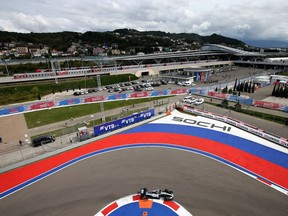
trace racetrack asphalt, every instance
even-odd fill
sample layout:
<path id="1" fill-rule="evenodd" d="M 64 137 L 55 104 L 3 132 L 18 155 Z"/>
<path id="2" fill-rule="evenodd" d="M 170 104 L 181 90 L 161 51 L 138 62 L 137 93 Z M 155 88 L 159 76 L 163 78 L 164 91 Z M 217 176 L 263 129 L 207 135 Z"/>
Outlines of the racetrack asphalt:
<path id="1" fill-rule="evenodd" d="M 265 185 L 234 169 L 213 160 L 197 154 L 178 150 L 148 147 L 139 149 L 128 149 L 106 153 L 87 159 L 68 167 L 1 200 L 0 205 L 1 214 L 10 216 L 27 215 L 31 216 L 36 215 L 48 216 L 55 215 L 93 215 L 110 202 L 124 196 L 135 193 L 143 186 L 153 189 L 158 188 L 168 188 L 174 191 L 176 201 L 182 205 L 193 215 L 209 216 L 238 215 L 258 215 L 267 216 L 275 215 L 279 216 L 288 214 L 287 204 L 288 198 L 287 196 Z"/>

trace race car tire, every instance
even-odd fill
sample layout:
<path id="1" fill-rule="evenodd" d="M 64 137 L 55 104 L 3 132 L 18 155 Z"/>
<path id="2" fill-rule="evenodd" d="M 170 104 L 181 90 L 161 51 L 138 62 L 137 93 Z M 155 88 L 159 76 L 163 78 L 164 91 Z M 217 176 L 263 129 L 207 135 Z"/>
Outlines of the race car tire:
<path id="1" fill-rule="evenodd" d="M 147 199 L 146 192 L 147 194 L 147 188 L 142 188 L 140 191 L 140 198 L 143 199 Z"/>

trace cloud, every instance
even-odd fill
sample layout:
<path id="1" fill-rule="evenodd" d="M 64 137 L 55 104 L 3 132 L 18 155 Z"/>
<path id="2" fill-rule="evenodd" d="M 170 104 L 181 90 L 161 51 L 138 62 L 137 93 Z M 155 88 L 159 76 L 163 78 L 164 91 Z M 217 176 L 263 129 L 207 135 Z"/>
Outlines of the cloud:
<path id="1" fill-rule="evenodd" d="M 26 0 L 24 5 L 21 0 L 9 0 L 1 3 L 0 14 L 0 29 L 8 31 L 25 32 L 40 32 L 73 31 L 81 32 L 90 31 L 110 31 L 119 28 L 133 28 L 139 30 L 158 30 L 177 33 L 186 32 L 197 33 L 203 35 L 210 35 L 215 33 L 230 37 L 241 39 L 245 38 L 256 39 L 280 39 L 288 41 L 288 34 L 287 30 L 288 18 L 288 2 L 283 0 L 267 1 L 269 0 L 256 0 L 252 1 L 244 0 L 239 1 L 223 0 L 203 0 L 200 2 L 197 0 L 148 0 L 144 1 L 136 0 L 104 0 L 100 1 L 88 0 L 48 0 Z"/>
<path id="2" fill-rule="evenodd" d="M 247 36 L 247 31 L 248 33 L 251 29 L 251 26 L 248 24 L 241 24 L 237 25 L 231 28 L 234 30 L 235 34 L 239 35 L 238 36 L 238 37 L 243 38 L 246 36 Z"/>

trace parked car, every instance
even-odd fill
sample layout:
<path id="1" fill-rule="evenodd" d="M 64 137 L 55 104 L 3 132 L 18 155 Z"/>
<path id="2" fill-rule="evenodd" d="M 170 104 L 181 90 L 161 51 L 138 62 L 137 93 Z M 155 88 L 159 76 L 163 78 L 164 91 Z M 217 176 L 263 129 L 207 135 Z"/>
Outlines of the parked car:
<path id="1" fill-rule="evenodd" d="M 32 139 L 31 146 L 36 147 L 44 144 L 51 143 L 55 141 L 55 137 L 53 136 L 43 136 L 39 137 Z"/>
<path id="2" fill-rule="evenodd" d="M 192 96 L 187 96 L 182 99 L 183 102 L 187 102 L 191 97 L 192 99 Z"/>
<path id="3" fill-rule="evenodd" d="M 195 102 L 197 99 L 191 96 L 186 96 L 185 99 L 184 97 L 182 101 L 189 104 L 195 103 Z"/>
<path id="4" fill-rule="evenodd" d="M 82 94 L 81 93 L 76 91 L 76 92 L 73 93 L 74 96 L 78 96 Z"/>
<path id="5" fill-rule="evenodd" d="M 192 104 L 196 102 L 197 100 L 197 98 L 192 97 L 186 101 L 187 103 Z"/>
<path id="6" fill-rule="evenodd" d="M 203 103 L 204 101 L 204 99 L 202 98 L 197 99 L 194 103 L 195 105 L 199 105 Z"/>

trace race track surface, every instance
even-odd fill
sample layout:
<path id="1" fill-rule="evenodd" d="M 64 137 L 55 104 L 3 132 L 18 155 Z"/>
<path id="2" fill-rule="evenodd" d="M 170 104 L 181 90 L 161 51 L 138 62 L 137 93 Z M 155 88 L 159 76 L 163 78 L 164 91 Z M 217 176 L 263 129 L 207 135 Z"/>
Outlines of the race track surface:
<path id="1" fill-rule="evenodd" d="M 201 118 L 173 112 L 171 115 L 144 125 L 90 144 L 27 166 L 2 174 L 0 187 L 3 198 L 0 202 L 0 212 L 4 215 L 93 215 L 109 203 L 124 196 L 136 193 L 142 186 L 150 189 L 167 188 L 173 190 L 176 201 L 186 208 L 192 215 L 287 215 L 288 196 L 278 190 L 287 191 L 288 185 L 288 163 L 286 150 L 260 138 L 246 133 L 239 129 L 208 120 Z M 174 116 L 183 118 L 176 121 L 171 120 Z M 191 119 L 186 122 L 182 119 Z M 275 186 L 278 191 L 270 186 Z"/>

